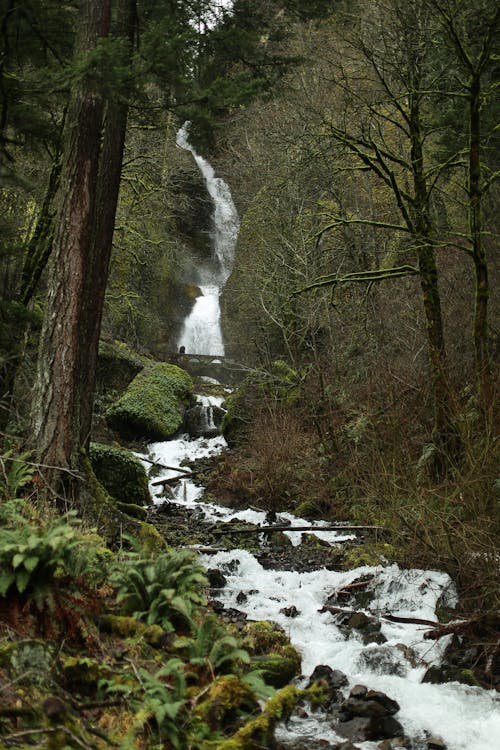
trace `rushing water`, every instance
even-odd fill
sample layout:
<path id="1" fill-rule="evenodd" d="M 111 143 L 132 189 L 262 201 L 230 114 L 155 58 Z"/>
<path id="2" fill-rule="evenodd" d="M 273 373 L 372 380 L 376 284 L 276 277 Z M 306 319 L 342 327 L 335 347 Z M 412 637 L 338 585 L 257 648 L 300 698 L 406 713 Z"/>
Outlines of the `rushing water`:
<path id="1" fill-rule="evenodd" d="M 224 356 L 224 345 L 221 327 L 219 298 L 224 285 L 230 275 L 234 258 L 234 250 L 239 229 L 238 215 L 228 185 L 220 178 L 216 177 L 212 166 L 201 156 L 197 153 L 188 141 L 189 127 L 188 121 L 178 132 L 176 142 L 180 148 L 190 151 L 204 179 L 207 190 L 213 204 L 211 240 L 212 260 L 199 269 L 198 284 L 202 294 L 197 298 L 190 315 L 185 320 L 177 346 L 183 346 L 188 354 Z"/>
<path id="2" fill-rule="evenodd" d="M 316 665 L 325 664 L 345 672 L 349 680 L 348 689 L 357 683 L 385 692 L 401 705 L 397 716 L 407 735 L 415 740 L 414 747 L 427 747 L 426 736 L 437 735 L 443 739 L 448 750 L 496 750 L 500 745 L 500 711 L 496 692 L 457 683 L 439 684 L 421 683 L 427 667 L 439 663 L 451 635 L 436 641 L 424 639 L 425 627 L 410 623 L 397 623 L 384 619 L 384 613 L 406 617 L 436 620 L 435 610 L 440 599 L 452 604 L 455 596 L 452 582 L 445 573 L 425 570 L 401 570 L 397 565 L 359 568 L 347 571 L 318 570 L 304 573 L 264 569 L 253 555 L 243 550 L 220 552 L 206 560 L 208 567 L 219 567 L 228 582 L 219 595 L 224 605 L 242 610 L 252 619 L 269 619 L 282 625 L 301 654 L 303 678 L 311 674 Z M 230 272 L 238 227 L 238 219 L 227 185 L 215 176 L 212 168 L 189 144 L 187 124 L 178 133 L 177 144 L 193 153 L 214 203 L 213 264 L 200 272 L 203 296 L 199 297 L 185 324 L 179 343 L 190 353 L 223 355 L 224 351 L 220 322 L 219 294 Z M 339 628 L 332 612 L 322 610 L 331 593 L 365 574 L 373 576 L 370 586 L 374 594 L 362 611 L 380 620 L 384 643 L 364 643 L 358 631 L 351 629 L 348 635 Z M 192 439 L 184 435 L 177 439 L 149 445 L 149 458 L 162 465 L 179 466 L 184 459 L 194 460 L 221 451 L 225 445 L 223 437 Z M 175 502 L 188 507 L 197 507 L 204 518 L 216 521 L 241 520 L 265 525 L 265 513 L 251 510 L 236 511 L 200 500 L 203 490 L 189 480 L 182 480 L 176 488 Z M 282 738 L 306 738 L 304 742 L 321 739 L 334 743 L 345 741 L 325 719 L 313 716 L 290 722 L 279 730 Z M 353 535 L 323 530 L 324 523 L 316 522 L 315 535 L 333 545 L 340 545 Z M 290 521 L 290 530 L 285 532 L 295 546 L 301 543 L 302 535 L 292 527 L 310 523 L 287 514 L 280 514 L 280 521 Z M 209 421 L 211 407 L 221 405 L 222 400 L 199 396 L 199 404 L 206 409 Z M 367 750 L 377 750 L 379 743 L 358 741 L 355 746 Z M 164 502 L 156 481 L 151 490 L 156 502 Z M 293 605 L 298 614 L 292 619 L 283 611 Z M 169 477 L 177 473 L 165 470 L 162 477 Z"/>
<path id="3" fill-rule="evenodd" d="M 269 619 L 281 625 L 302 655 L 302 673 L 307 678 L 317 664 L 326 664 L 347 674 L 350 688 L 357 683 L 385 692 L 401 705 L 396 717 L 404 727 L 406 735 L 417 739 L 417 747 L 425 747 L 424 734 L 441 736 L 449 750 L 493 750 L 500 745 L 500 713 L 497 693 L 457 683 L 437 684 L 421 683 L 422 678 L 429 665 L 439 664 L 450 636 L 435 641 L 424 639 L 425 626 L 408 623 L 396 623 L 384 620 L 383 613 L 435 621 L 436 604 L 444 599 L 451 605 L 455 597 L 453 584 L 446 573 L 426 570 L 402 570 L 396 565 L 359 568 L 347 571 L 318 570 L 304 573 L 264 569 L 253 555 L 243 550 L 234 550 L 203 558 L 209 568 L 218 567 L 225 575 L 228 583 L 218 596 L 224 605 L 244 611 L 250 619 Z M 347 639 L 329 611 L 320 612 L 329 596 L 335 591 L 367 573 L 374 575 L 372 587 L 375 594 L 363 612 L 381 619 L 381 633 L 388 639 L 382 644 L 363 642 L 359 633 L 352 629 Z M 191 440 L 185 435 L 178 439 L 149 445 L 149 457 L 163 465 L 178 466 L 185 457 L 192 460 L 219 452 L 226 445 L 223 438 Z M 249 509 L 237 511 L 200 500 L 203 489 L 184 479 L 176 490 L 175 502 L 190 508 L 196 507 L 205 518 L 220 522 L 235 519 L 265 525 L 265 513 Z M 324 719 L 313 717 L 294 721 L 279 731 L 282 738 L 301 737 L 324 739 L 333 743 L 344 741 Z M 317 522 L 315 534 L 333 545 L 339 545 L 350 537 L 348 533 L 322 531 L 323 522 Z M 280 521 L 291 521 L 291 530 L 286 532 L 294 545 L 301 544 L 301 532 L 294 532 L 292 527 L 311 523 L 288 514 L 280 514 Z M 376 750 L 379 744 L 372 742 L 356 742 L 356 746 L 365 750 Z M 292 619 L 282 612 L 293 604 L 299 613 Z M 162 491 L 156 486 L 151 488 L 154 496 Z M 243 603 L 238 595 L 242 592 L 247 596 Z M 221 399 L 212 399 L 213 405 L 220 405 Z M 199 397 L 208 406 L 211 399 Z M 172 472 L 164 471 L 164 477 L 172 476 Z"/>

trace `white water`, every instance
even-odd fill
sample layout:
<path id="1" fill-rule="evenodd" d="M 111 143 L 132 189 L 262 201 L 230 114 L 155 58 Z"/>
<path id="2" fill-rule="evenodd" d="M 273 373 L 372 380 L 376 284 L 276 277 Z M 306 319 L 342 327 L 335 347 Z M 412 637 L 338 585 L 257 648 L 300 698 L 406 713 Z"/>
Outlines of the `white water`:
<path id="1" fill-rule="evenodd" d="M 200 269 L 198 283 L 201 293 L 197 299 L 190 314 L 185 321 L 178 342 L 178 346 L 184 346 L 186 353 L 219 356 L 224 356 L 224 346 L 220 318 L 220 307 L 219 300 L 221 292 L 231 272 L 234 258 L 234 250 L 239 229 L 239 218 L 228 185 L 220 178 L 216 177 L 212 166 L 194 150 L 188 139 L 189 121 L 178 131 L 176 141 L 180 148 L 190 151 L 203 177 L 213 205 L 211 241 L 212 251 L 212 262 Z"/>
<path id="2" fill-rule="evenodd" d="M 383 619 L 384 612 L 401 616 L 434 620 L 436 604 L 443 595 L 451 605 L 454 599 L 454 587 L 446 573 L 422 570 L 401 570 L 397 565 L 359 568 L 344 572 L 321 570 L 303 573 L 263 569 L 255 557 L 246 551 L 236 550 L 203 557 L 208 567 L 219 567 L 228 581 L 219 598 L 225 605 L 245 611 L 250 619 L 270 619 L 284 627 L 292 642 L 302 654 L 302 674 L 308 677 L 317 664 L 326 664 L 347 674 L 350 688 L 357 682 L 385 692 L 401 705 L 396 717 L 404 727 L 406 735 L 424 741 L 424 735 L 440 736 L 449 750 L 496 750 L 500 745 L 500 710 L 497 693 L 456 683 L 430 684 L 420 682 L 428 666 L 439 663 L 449 637 L 436 641 L 424 639 L 425 626 L 393 623 Z M 347 638 L 336 625 L 333 614 L 318 611 L 334 591 L 366 573 L 374 575 L 374 597 L 365 612 L 380 616 L 387 643 L 365 645 L 354 629 Z M 193 459 L 219 452 L 226 446 L 223 438 L 191 440 L 184 436 L 179 439 L 150 445 L 150 456 L 161 463 L 176 466 L 185 458 Z M 238 519 L 265 525 L 265 513 L 252 510 L 236 511 L 199 500 L 203 490 L 188 480 L 178 486 L 175 502 L 199 509 L 205 518 L 220 521 Z M 312 717 L 291 722 L 280 730 L 280 736 L 324 739 L 332 743 L 346 741 L 328 725 L 327 719 Z M 318 535 L 336 545 L 348 538 L 347 534 L 320 531 L 322 523 L 318 522 Z M 294 618 L 287 617 L 279 611 L 294 604 L 300 613 Z M 365 750 L 377 750 L 378 743 L 357 741 L 356 746 Z M 280 514 L 280 519 L 287 518 L 295 525 L 310 523 L 287 514 Z M 286 532 L 295 545 L 300 543 L 301 532 Z M 158 487 L 151 487 L 157 502 L 163 502 Z M 243 591 L 247 596 L 246 602 L 236 602 L 236 596 Z M 220 405 L 220 399 L 209 399 L 214 404 Z M 163 477 L 171 476 L 172 472 L 165 471 Z M 206 397 L 199 399 L 208 406 Z"/>

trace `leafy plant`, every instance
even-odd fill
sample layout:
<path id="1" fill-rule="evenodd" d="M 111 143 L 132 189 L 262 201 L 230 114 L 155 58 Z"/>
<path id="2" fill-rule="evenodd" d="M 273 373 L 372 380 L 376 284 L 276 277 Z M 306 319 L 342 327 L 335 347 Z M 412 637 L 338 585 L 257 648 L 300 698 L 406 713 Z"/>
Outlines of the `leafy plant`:
<path id="1" fill-rule="evenodd" d="M 5 501 L 13 500 L 19 497 L 19 491 L 27 485 L 32 480 L 34 472 L 34 467 L 26 461 L 31 455 L 27 452 L 17 455 L 12 449 L 8 449 L 0 458 L 0 470 L 2 475 L 3 481 L 0 494 Z"/>
<path id="2" fill-rule="evenodd" d="M 208 585 L 203 570 L 192 553 L 187 550 L 162 553 L 154 559 L 147 558 L 140 552 L 132 552 L 116 567 L 110 578 L 112 585 L 117 587 L 117 600 L 122 606 L 123 611 L 151 625 L 157 624 L 167 630 L 174 630 L 172 620 L 180 620 L 182 624 L 192 627 L 195 608 L 207 602 L 202 592 Z"/>
<path id="3" fill-rule="evenodd" d="M 140 667 L 129 675 L 130 680 L 120 682 L 112 679 L 103 679 L 99 681 L 99 692 L 109 695 L 122 695 L 127 698 L 127 703 L 136 713 L 134 724 L 134 729 L 142 728 L 144 724 L 152 720 L 156 722 L 160 736 L 168 737 L 169 746 L 176 750 L 183 747 L 183 726 L 179 720 L 181 714 L 187 710 L 187 696 L 183 662 L 179 659 L 175 658 L 169 660 L 166 664 L 154 673 Z"/>
<path id="4" fill-rule="evenodd" d="M 44 523 L 26 518 L 22 513 L 23 505 L 22 501 L 10 501 L 2 507 L 0 522 L 15 519 L 12 527 L 0 526 L 0 597 L 5 597 L 12 589 L 21 594 L 29 592 L 39 603 L 43 602 L 44 590 L 53 583 L 57 571 L 66 571 L 72 552 L 80 542 L 80 535 L 73 512 L 60 519 L 54 519 Z"/>
<path id="5" fill-rule="evenodd" d="M 216 673 L 223 673 L 231 669 L 237 661 L 247 664 L 250 663 L 250 657 L 246 650 L 241 648 L 236 638 L 228 634 L 215 616 L 209 615 L 197 626 L 194 638 L 184 637 L 177 638 L 174 645 L 185 652 L 189 659 L 190 664 L 196 667 L 207 667 L 212 676 Z"/>

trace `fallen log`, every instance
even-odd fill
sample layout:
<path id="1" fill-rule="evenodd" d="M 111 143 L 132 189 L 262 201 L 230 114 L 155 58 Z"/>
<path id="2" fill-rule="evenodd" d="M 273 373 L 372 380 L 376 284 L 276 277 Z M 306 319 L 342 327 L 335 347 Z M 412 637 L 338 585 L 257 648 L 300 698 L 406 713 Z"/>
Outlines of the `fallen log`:
<path id="1" fill-rule="evenodd" d="M 191 472 L 186 472 L 173 477 L 164 478 L 151 482 L 151 486 L 157 486 L 174 484 L 178 481 L 189 478 L 193 476 Z"/>
<path id="2" fill-rule="evenodd" d="M 152 465 L 165 470 L 170 470 L 179 472 L 187 474 L 193 473 L 188 469 L 183 469 L 182 467 L 166 465 L 162 463 L 145 457 L 141 455 L 140 460 L 151 464 Z"/>

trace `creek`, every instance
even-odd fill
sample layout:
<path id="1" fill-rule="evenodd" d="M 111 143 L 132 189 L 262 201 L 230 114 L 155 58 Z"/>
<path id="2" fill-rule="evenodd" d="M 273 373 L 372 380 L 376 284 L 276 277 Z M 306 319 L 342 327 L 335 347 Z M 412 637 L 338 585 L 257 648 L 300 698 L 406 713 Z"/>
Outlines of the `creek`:
<path id="1" fill-rule="evenodd" d="M 302 680 L 305 684 L 317 665 L 327 665 L 346 674 L 348 682 L 342 689 L 346 697 L 355 684 L 383 692 L 400 704 L 395 719 L 402 725 L 407 747 L 420 750 L 433 747 L 451 750 L 493 750 L 500 747 L 500 710 L 497 692 L 455 682 L 433 684 L 422 681 L 429 667 L 440 665 L 451 634 L 433 641 L 423 637 L 430 627 L 416 623 L 391 621 L 386 616 L 437 621 L 436 608 L 456 605 L 456 591 L 447 573 L 418 569 L 404 570 L 394 564 L 360 567 L 350 570 L 334 570 L 319 566 L 316 570 L 283 570 L 271 565 L 264 568 L 255 555 L 242 549 L 200 555 L 207 568 L 217 568 L 225 576 L 225 586 L 212 592 L 222 607 L 240 611 L 251 620 L 267 619 L 281 625 L 302 656 Z M 220 324 L 219 295 L 231 267 L 238 222 L 227 185 L 218 183 L 209 164 L 195 153 L 187 139 L 187 125 L 178 134 L 178 145 L 191 151 L 206 180 L 214 204 L 214 262 L 211 269 L 202 269 L 201 275 L 216 281 L 205 287 L 203 309 L 197 303 L 186 322 L 180 341 L 187 349 L 210 348 L 207 354 L 222 355 L 224 350 Z M 229 523 L 235 519 L 266 526 L 266 513 L 252 509 L 236 510 L 203 501 L 203 489 L 189 479 L 180 480 L 173 490 L 173 497 L 165 501 L 157 476 L 151 490 L 157 504 L 170 503 L 196 513 L 201 523 Z M 342 720 L 331 721 L 324 712 L 294 717 L 278 731 L 279 747 L 328 748 L 347 740 L 341 731 Z M 172 440 L 150 445 L 148 458 L 165 466 L 180 466 L 185 459 L 192 461 L 220 452 L 226 446 L 222 436 L 193 439 L 186 434 Z M 324 544 L 339 548 L 354 537 L 351 532 L 321 530 L 325 523 L 310 522 L 282 512 L 275 521 L 280 525 L 291 524 L 285 533 L 297 551 L 305 539 L 301 531 L 293 531 L 294 526 L 315 525 L 314 534 Z M 369 630 L 344 624 L 355 613 L 359 613 L 372 623 Z M 360 581 L 369 581 L 359 588 L 366 595 L 338 596 L 349 585 Z M 380 741 L 355 740 L 354 747 L 369 750 L 381 748 Z M 218 225 L 219 218 L 229 231 L 230 241 L 220 248 L 215 239 L 225 232 Z M 222 399 L 199 397 L 201 407 L 208 409 L 222 405 Z M 159 478 L 171 477 L 175 473 L 165 469 Z M 258 539 L 265 546 L 267 537 L 262 532 Z M 226 202 L 219 212 L 218 199 Z M 388 743 L 385 747 L 394 748 L 401 745 Z"/>

